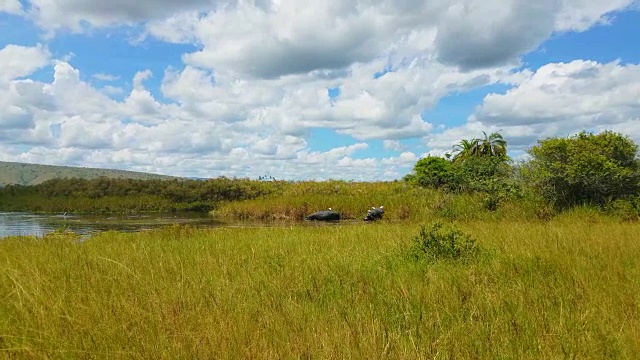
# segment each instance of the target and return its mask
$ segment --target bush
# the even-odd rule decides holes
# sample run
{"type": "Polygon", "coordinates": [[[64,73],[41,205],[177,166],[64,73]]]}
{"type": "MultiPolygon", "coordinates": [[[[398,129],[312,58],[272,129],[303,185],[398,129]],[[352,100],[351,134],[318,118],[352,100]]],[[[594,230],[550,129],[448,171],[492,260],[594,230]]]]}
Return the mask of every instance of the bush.
{"type": "Polygon", "coordinates": [[[495,157],[473,157],[464,161],[453,163],[451,181],[449,185],[450,189],[456,192],[486,192],[488,193],[496,191],[498,187],[505,187],[511,176],[512,169],[503,159],[495,157]]]}
{"type": "Polygon", "coordinates": [[[419,235],[413,238],[412,251],[412,255],[417,259],[425,259],[430,261],[443,260],[455,260],[465,257],[476,256],[479,252],[479,248],[474,239],[453,226],[446,226],[439,222],[426,226],[422,226],[419,235]]]}
{"type": "Polygon", "coordinates": [[[413,173],[405,177],[406,181],[411,182],[423,187],[432,188],[440,188],[449,184],[452,176],[451,170],[452,166],[451,162],[443,158],[429,156],[419,160],[414,167],[413,173]]]}
{"type": "Polygon", "coordinates": [[[635,221],[640,219],[640,198],[631,198],[629,199],[620,199],[609,202],[605,207],[606,212],[611,215],[620,219],[628,221],[635,221]]]}
{"type": "Polygon", "coordinates": [[[597,135],[583,132],[570,138],[551,138],[541,141],[529,151],[533,158],[524,170],[529,181],[543,197],[559,210],[579,205],[592,205],[603,206],[613,200],[637,196],[640,186],[640,162],[637,157],[638,146],[629,138],[616,133],[606,131],[597,135]]]}
{"type": "Polygon", "coordinates": [[[521,191],[519,185],[513,176],[513,170],[504,157],[475,156],[456,161],[450,161],[443,158],[429,156],[418,161],[414,167],[413,172],[405,177],[404,180],[422,187],[440,189],[455,193],[485,193],[486,197],[482,205],[486,210],[495,211],[503,200],[518,196],[521,191]]]}

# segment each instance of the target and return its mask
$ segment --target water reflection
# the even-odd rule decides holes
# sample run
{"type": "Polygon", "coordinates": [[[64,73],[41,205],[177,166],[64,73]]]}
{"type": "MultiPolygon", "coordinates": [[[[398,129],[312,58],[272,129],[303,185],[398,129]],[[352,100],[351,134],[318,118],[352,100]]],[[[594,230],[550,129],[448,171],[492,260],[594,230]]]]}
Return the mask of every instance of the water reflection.
{"type": "Polygon", "coordinates": [[[198,226],[216,226],[220,224],[206,214],[196,213],[157,214],[149,215],[106,215],[102,216],[98,215],[45,214],[37,214],[22,212],[0,212],[0,238],[11,236],[34,236],[41,237],[50,232],[57,230],[72,231],[84,235],[107,230],[136,231],[174,224],[188,224],[198,226]]]}
{"type": "Polygon", "coordinates": [[[22,213],[0,213],[0,237],[23,235],[28,235],[43,236],[44,234],[54,230],[51,226],[48,226],[38,221],[38,217],[30,214],[22,213]]]}

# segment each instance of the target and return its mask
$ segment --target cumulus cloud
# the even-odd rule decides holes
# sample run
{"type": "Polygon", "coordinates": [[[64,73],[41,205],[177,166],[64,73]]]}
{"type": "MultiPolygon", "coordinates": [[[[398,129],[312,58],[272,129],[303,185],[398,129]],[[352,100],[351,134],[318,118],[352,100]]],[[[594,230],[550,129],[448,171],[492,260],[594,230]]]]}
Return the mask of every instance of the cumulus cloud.
{"type": "Polygon", "coordinates": [[[559,31],[584,31],[596,24],[608,24],[615,15],[616,11],[639,5],[637,0],[614,0],[610,1],[586,0],[564,0],[562,9],[555,18],[554,30],[559,31]]]}
{"type": "Polygon", "coordinates": [[[185,0],[177,2],[172,0],[140,0],[136,1],[122,0],[99,1],[87,0],[31,0],[26,2],[29,6],[29,14],[43,27],[49,29],[69,28],[77,31],[82,29],[82,24],[87,23],[97,27],[108,26],[145,21],[167,17],[176,12],[211,8],[213,0],[185,0]]]}
{"type": "Polygon", "coordinates": [[[136,73],[131,80],[132,89],[121,101],[111,99],[99,89],[84,81],[80,71],[67,62],[57,60],[52,62],[53,81],[9,80],[5,87],[12,94],[2,99],[6,102],[2,114],[2,144],[7,147],[11,144],[31,145],[29,150],[16,153],[15,149],[9,148],[3,155],[12,154],[10,160],[55,164],[111,167],[187,176],[241,176],[254,177],[258,174],[273,174],[286,179],[314,178],[318,179],[349,178],[360,180],[383,179],[388,167],[378,159],[370,158],[365,160],[353,156],[369,147],[364,142],[322,151],[311,151],[302,135],[289,135],[274,118],[262,119],[260,109],[272,105],[279,106],[276,96],[272,95],[268,84],[243,94],[251,88],[246,84],[229,79],[215,79],[210,72],[194,69],[167,73],[164,79],[166,95],[178,101],[172,104],[164,103],[155,98],[144,84],[154,76],[148,69],[136,73]],[[203,118],[201,114],[210,114],[211,100],[230,110],[221,112],[221,117],[203,118]],[[232,117],[231,112],[244,107],[248,108],[242,117],[232,117]],[[205,93],[190,92],[197,87],[205,93]]]}
{"type": "Polygon", "coordinates": [[[444,63],[460,65],[463,69],[470,69],[495,66],[501,64],[517,64],[519,56],[538,47],[540,43],[555,32],[570,31],[584,31],[597,24],[607,23],[615,11],[627,8],[633,4],[635,0],[617,0],[609,2],[602,2],[598,0],[544,0],[533,2],[525,0],[490,1],[471,0],[453,3],[441,18],[436,39],[437,57],[444,63]]]}
{"type": "Polygon", "coordinates": [[[40,107],[47,108],[51,106],[51,100],[34,85],[33,81],[16,79],[27,76],[46,65],[49,61],[49,53],[45,48],[39,45],[34,47],[26,47],[15,45],[7,45],[0,52],[0,128],[5,131],[2,137],[5,141],[16,141],[13,132],[31,128],[34,124],[34,109],[40,107]]]}
{"type": "Polygon", "coordinates": [[[29,75],[38,69],[46,65],[49,61],[50,55],[47,49],[40,45],[33,47],[28,47],[9,44],[0,50],[0,84],[21,77],[29,75]]]}
{"type": "Polygon", "coordinates": [[[442,133],[433,135],[428,139],[428,143],[435,153],[443,153],[460,140],[481,136],[483,131],[489,132],[500,131],[509,142],[510,149],[523,150],[535,144],[536,140],[556,136],[568,136],[584,130],[591,131],[614,130],[630,136],[640,144],[640,65],[634,64],[624,65],[617,61],[602,64],[594,61],[576,60],[568,63],[551,63],[541,67],[535,72],[523,71],[521,82],[504,94],[489,94],[464,126],[448,129],[442,133]]]}
{"type": "Polygon", "coordinates": [[[424,1],[376,2],[332,0],[307,4],[292,0],[260,3],[242,2],[202,13],[179,13],[169,18],[152,22],[147,27],[147,33],[167,41],[195,43],[201,45],[201,49],[185,55],[184,60],[191,65],[211,69],[226,68],[247,76],[270,78],[291,74],[306,73],[316,70],[342,69],[356,62],[369,62],[382,55],[396,55],[429,56],[435,53],[441,62],[467,69],[490,67],[517,63],[520,55],[534,49],[554,32],[571,31],[583,31],[594,25],[607,22],[614,12],[631,6],[634,0],[618,0],[606,3],[596,0],[542,0],[535,3],[523,0],[496,0],[424,1]]]}
{"type": "Polygon", "coordinates": [[[24,4],[24,15],[46,30],[70,29],[80,32],[92,27],[132,25],[157,41],[194,44],[198,49],[181,55],[185,66],[167,67],[165,72],[136,67],[124,80],[106,70],[87,73],[73,65],[75,57],[52,59],[45,46],[24,47],[11,44],[0,51],[0,123],[3,151],[17,161],[48,162],[113,167],[190,176],[253,176],[271,174],[290,179],[310,178],[395,179],[407,172],[419,156],[411,149],[402,147],[400,139],[423,138],[432,154],[443,154],[461,139],[480,135],[482,131],[502,131],[510,144],[521,150],[541,136],[562,134],[580,127],[608,127],[637,133],[638,103],[636,66],[579,61],[566,64],[550,64],[535,71],[511,72],[522,54],[534,49],[555,32],[583,31],[596,24],[607,23],[617,11],[630,6],[632,0],[545,0],[535,3],[518,0],[395,1],[331,0],[306,4],[292,0],[224,1],[220,0],[144,1],[35,0],[22,2],[1,1],[0,11],[16,13],[16,5],[24,4]],[[434,133],[434,126],[424,114],[447,95],[497,83],[515,85],[508,93],[488,95],[466,125],[434,133]],[[306,136],[315,128],[326,128],[354,139],[351,145],[323,151],[310,150],[306,136]],[[381,139],[385,149],[401,152],[397,157],[364,157],[370,139],[381,139]],[[51,81],[31,75],[43,68],[54,75],[51,81]],[[29,151],[19,151],[5,144],[29,144],[29,151]],[[151,88],[160,81],[160,89],[151,88]]]}
{"type": "Polygon", "coordinates": [[[488,125],[505,126],[521,125],[540,126],[563,126],[571,128],[580,127],[590,128],[594,126],[619,123],[637,115],[640,110],[640,65],[622,65],[618,62],[603,64],[592,61],[576,60],[569,63],[554,63],[543,66],[516,87],[504,94],[489,94],[475,115],[475,120],[488,125]]]}
{"type": "MultiPolygon", "coordinates": [[[[247,1],[225,0],[189,0],[177,2],[169,0],[113,1],[71,0],[31,0],[25,2],[28,13],[43,29],[52,30],[69,28],[79,32],[88,26],[98,27],[145,24],[147,34],[169,42],[186,42],[200,45],[201,49],[184,55],[185,63],[211,69],[225,68],[249,76],[269,78],[321,70],[343,69],[356,62],[368,62],[391,53],[435,55],[444,63],[467,69],[496,66],[516,62],[519,55],[535,48],[552,33],[560,31],[583,31],[596,24],[607,23],[615,12],[633,5],[635,0],[543,0],[535,2],[520,0],[395,1],[331,0],[309,3],[292,0],[261,0],[247,1]],[[403,48],[402,43],[409,44],[411,49],[403,48]]],[[[1,10],[18,13],[22,7],[18,0],[3,0],[1,10]]]]}
{"type": "Polygon", "coordinates": [[[389,25],[378,9],[372,7],[363,9],[358,7],[356,1],[328,1],[308,3],[293,1],[274,2],[268,10],[248,3],[241,3],[237,6],[209,13],[194,24],[198,41],[204,47],[200,50],[185,56],[185,63],[202,67],[214,68],[218,67],[231,68],[241,73],[258,77],[271,78],[289,74],[305,73],[320,69],[339,69],[358,61],[368,61],[383,51],[390,43],[390,39],[387,35],[389,25]]]}
{"type": "Polygon", "coordinates": [[[547,38],[554,29],[554,15],[560,10],[562,3],[557,0],[542,0],[534,2],[526,0],[492,1],[466,1],[452,4],[444,15],[439,25],[436,45],[439,60],[445,63],[458,65],[465,69],[488,67],[510,62],[516,64],[520,54],[534,48],[543,40],[547,38]]]}

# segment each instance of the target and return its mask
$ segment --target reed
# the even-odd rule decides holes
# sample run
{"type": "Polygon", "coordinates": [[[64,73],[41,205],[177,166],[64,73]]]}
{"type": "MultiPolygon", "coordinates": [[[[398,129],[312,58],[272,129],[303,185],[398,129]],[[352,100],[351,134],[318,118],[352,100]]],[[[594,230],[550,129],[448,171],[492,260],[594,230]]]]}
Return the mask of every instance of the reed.
{"type": "Polygon", "coordinates": [[[178,226],[138,233],[106,232],[85,240],[72,234],[54,233],[41,239],[18,237],[0,241],[0,358],[157,358],[283,359],[294,358],[480,358],[533,358],[634,359],[640,350],[640,224],[577,214],[549,221],[471,220],[453,222],[459,229],[475,239],[482,255],[467,261],[417,261],[408,254],[423,221],[386,221],[372,224],[354,223],[314,226],[237,227],[206,229],[178,226]]]}
{"type": "Polygon", "coordinates": [[[450,220],[472,220],[525,219],[540,218],[539,213],[543,206],[530,199],[509,199],[502,201],[495,211],[490,211],[485,207],[486,194],[476,193],[453,194],[438,190],[412,186],[401,182],[357,183],[330,181],[317,183],[310,182],[292,183],[282,191],[252,199],[240,201],[223,202],[210,213],[224,219],[269,221],[274,220],[301,220],[310,213],[331,208],[341,213],[342,219],[353,220],[361,220],[372,206],[385,206],[385,219],[421,221],[428,219],[440,218],[450,220]]]}

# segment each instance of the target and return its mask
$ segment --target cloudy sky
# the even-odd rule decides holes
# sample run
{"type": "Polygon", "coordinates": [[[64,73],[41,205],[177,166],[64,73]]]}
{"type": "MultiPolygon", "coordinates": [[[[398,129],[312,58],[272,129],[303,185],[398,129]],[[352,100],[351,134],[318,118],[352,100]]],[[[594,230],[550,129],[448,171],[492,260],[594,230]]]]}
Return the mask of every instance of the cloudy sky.
{"type": "Polygon", "coordinates": [[[264,174],[286,180],[340,179],[373,181],[398,179],[407,174],[418,159],[428,154],[441,155],[461,140],[500,130],[509,144],[510,154],[517,159],[539,139],[605,129],[619,131],[640,143],[640,4],[639,0],[330,0],[305,2],[298,0],[0,0],[0,161],[124,169],[190,177],[232,176],[255,178],[264,174]]]}

